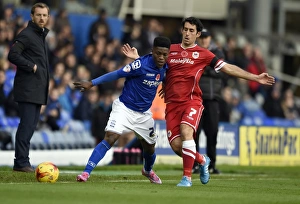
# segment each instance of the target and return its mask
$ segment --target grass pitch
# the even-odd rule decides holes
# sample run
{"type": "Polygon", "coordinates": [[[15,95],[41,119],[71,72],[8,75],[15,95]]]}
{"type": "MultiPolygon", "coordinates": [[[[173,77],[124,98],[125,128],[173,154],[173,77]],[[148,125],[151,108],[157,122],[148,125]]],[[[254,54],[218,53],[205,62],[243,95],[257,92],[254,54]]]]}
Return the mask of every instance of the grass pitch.
{"type": "Polygon", "coordinates": [[[57,183],[40,183],[36,181],[34,174],[28,173],[13,172],[11,167],[0,167],[0,204],[61,204],[90,204],[94,203],[101,204],[133,204],[137,203],[142,204],[175,204],[179,203],[220,204],[222,203],[227,204],[277,204],[281,203],[296,204],[300,204],[300,167],[248,167],[219,165],[218,168],[223,172],[219,175],[212,175],[209,183],[205,185],[201,184],[199,180],[199,175],[193,174],[193,186],[189,188],[176,187],[176,184],[180,181],[182,173],[182,167],[179,165],[155,165],[154,170],[161,177],[163,184],[161,185],[151,184],[148,179],[142,176],[140,171],[142,166],[138,165],[124,166],[126,165],[114,165],[96,167],[87,183],[80,183],[76,182],[76,177],[83,169],[83,167],[72,166],[64,167],[59,167],[60,171],[60,175],[57,183]]]}

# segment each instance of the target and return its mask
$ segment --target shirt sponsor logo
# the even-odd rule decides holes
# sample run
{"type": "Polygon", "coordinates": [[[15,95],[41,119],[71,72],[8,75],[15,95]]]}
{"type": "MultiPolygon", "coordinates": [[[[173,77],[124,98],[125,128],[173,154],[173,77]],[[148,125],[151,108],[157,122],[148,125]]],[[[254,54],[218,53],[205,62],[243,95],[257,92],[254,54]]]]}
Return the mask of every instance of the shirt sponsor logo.
{"type": "Polygon", "coordinates": [[[151,81],[144,79],[143,84],[148,85],[146,86],[153,87],[151,86],[157,87],[160,83],[160,81],[151,81]]]}
{"type": "Polygon", "coordinates": [[[171,58],[170,63],[174,63],[187,64],[194,64],[194,60],[192,60],[188,58],[184,58],[180,59],[172,59],[171,58]]]}

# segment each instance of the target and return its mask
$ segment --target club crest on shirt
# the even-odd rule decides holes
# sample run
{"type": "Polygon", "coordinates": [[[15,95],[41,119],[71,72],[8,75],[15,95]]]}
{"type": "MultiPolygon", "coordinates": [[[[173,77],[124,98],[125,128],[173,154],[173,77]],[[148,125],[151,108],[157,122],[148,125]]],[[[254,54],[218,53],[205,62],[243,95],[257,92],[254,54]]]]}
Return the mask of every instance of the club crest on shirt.
{"type": "Polygon", "coordinates": [[[123,69],[123,71],[128,73],[129,71],[130,73],[131,69],[130,65],[126,65],[123,69]]]}
{"type": "Polygon", "coordinates": [[[195,59],[199,58],[199,53],[197,52],[193,52],[192,55],[193,58],[195,59]]]}
{"type": "Polygon", "coordinates": [[[160,79],[160,74],[157,74],[155,78],[156,81],[159,81],[160,79]]]}
{"type": "Polygon", "coordinates": [[[135,60],[135,61],[131,63],[131,66],[133,70],[135,70],[141,67],[141,61],[139,60],[135,60]]]}
{"type": "Polygon", "coordinates": [[[188,52],[184,51],[182,51],[181,54],[182,57],[187,57],[188,56],[188,52]]]}
{"type": "Polygon", "coordinates": [[[171,130],[168,130],[167,133],[167,137],[171,137],[172,135],[172,134],[171,130]]]}

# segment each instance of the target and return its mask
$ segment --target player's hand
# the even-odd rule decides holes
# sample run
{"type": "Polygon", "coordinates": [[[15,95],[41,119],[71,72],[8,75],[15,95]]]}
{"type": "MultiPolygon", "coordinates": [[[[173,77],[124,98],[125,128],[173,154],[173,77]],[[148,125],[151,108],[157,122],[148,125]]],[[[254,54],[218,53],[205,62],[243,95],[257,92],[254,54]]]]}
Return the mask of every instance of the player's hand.
{"type": "Polygon", "coordinates": [[[165,94],[164,90],[165,89],[161,88],[158,93],[160,98],[164,98],[165,94]]]}
{"type": "Polygon", "coordinates": [[[134,60],[140,57],[139,56],[137,49],[134,47],[132,47],[127,43],[122,46],[122,50],[123,54],[129,58],[133,59],[134,60]]]}
{"type": "Polygon", "coordinates": [[[80,92],[84,92],[84,91],[88,90],[93,87],[93,85],[91,81],[81,80],[83,81],[75,82],[73,84],[75,88],[80,90],[80,92]]]}
{"type": "Polygon", "coordinates": [[[37,67],[36,63],[33,68],[33,72],[36,73],[37,67]]]}
{"type": "Polygon", "coordinates": [[[263,73],[259,75],[258,78],[258,82],[264,85],[268,85],[270,86],[274,84],[275,83],[275,79],[272,75],[271,77],[268,73],[263,73]]]}

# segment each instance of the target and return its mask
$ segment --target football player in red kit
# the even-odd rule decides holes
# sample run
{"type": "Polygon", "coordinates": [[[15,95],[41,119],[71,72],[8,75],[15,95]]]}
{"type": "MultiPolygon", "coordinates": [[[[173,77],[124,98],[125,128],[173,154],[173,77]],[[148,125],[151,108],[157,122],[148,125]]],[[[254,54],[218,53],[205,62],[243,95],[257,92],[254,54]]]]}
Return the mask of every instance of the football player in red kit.
{"type": "MultiPolygon", "coordinates": [[[[165,98],[166,108],[166,122],[168,139],[172,149],[177,155],[182,157],[183,161],[183,175],[182,179],[176,186],[188,187],[192,186],[191,178],[194,161],[198,162],[200,166],[200,180],[203,185],[209,183],[209,174],[208,167],[210,163],[210,159],[206,155],[202,155],[196,151],[196,146],[194,141],[194,137],[204,108],[202,104],[202,93],[199,84],[200,77],[203,73],[206,66],[209,66],[217,72],[221,71],[233,76],[249,80],[256,81],[264,85],[271,85],[275,83],[275,78],[265,73],[258,75],[252,74],[234,65],[229,64],[218,58],[211,52],[208,49],[202,48],[196,44],[196,40],[201,34],[203,26],[199,19],[192,17],[187,17],[182,22],[182,42],[178,44],[172,44],[167,62],[169,67],[163,89],[160,93],[165,98]]],[[[127,56],[134,59],[139,57],[136,49],[127,44],[123,46],[123,53],[127,56]]]]}

